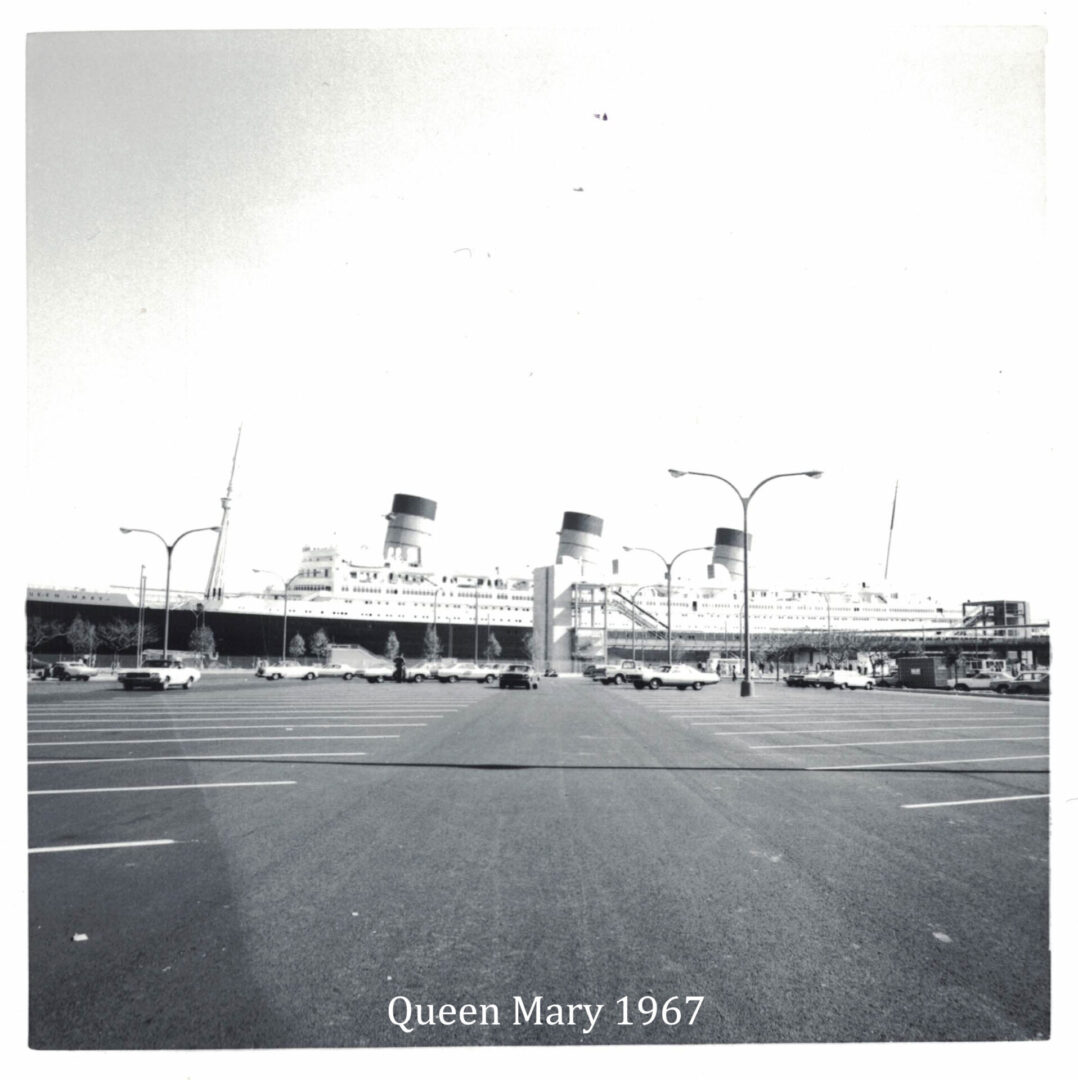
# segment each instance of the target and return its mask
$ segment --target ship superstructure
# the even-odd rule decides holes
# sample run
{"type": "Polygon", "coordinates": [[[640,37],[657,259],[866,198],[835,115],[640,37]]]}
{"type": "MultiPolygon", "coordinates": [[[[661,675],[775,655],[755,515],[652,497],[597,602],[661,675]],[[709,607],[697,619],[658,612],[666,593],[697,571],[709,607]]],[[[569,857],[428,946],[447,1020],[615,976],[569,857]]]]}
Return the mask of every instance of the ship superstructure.
{"type": "MultiPolygon", "coordinates": [[[[381,562],[354,562],[336,545],[304,547],[295,576],[259,591],[227,592],[223,586],[223,540],[217,549],[205,593],[171,591],[169,648],[184,648],[195,626],[211,628],[221,656],[271,656],[279,653],[286,598],[289,635],[308,637],[320,629],[337,645],[356,644],[381,654],[391,632],[407,657],[423,656],[433,627],[442,656],[481,657],[492,653],[506,659],[554,654],[543,649],[552,624],[568,628],[582,641],[601,630],[605,642],[638,634],[665,635],[668,615],[679,640],[735,639],[744,607],[739,575],[744,539],[737,529],[718,528],[705,580],[677,576],[672,583],[623,580],[602,556],[602,518],[574,511],[564,513],[554,565],[526,574],[444,572],[426,565],[438,505],[431,499],[397,493],[388,512],[381,562]],[[551,591],[554,578],[559,581],[557,597],[551,591]]],[[[961,625],[959,607],[863,582],[856,587],[776,588],[759,583],[749,591],[753,634],[890,630],[961,625]]],[[[67,625],[76,615],[98,624],[114,618],[135,621],[140,607],[138,587],[93,590],[30,586],[26,612],[67,625]]],[[[164,590],[149,589],[144,600],[149,625],[164,608],[164,590]]],[[[227,522],[230,498],[221,500],[227,522]]]]}

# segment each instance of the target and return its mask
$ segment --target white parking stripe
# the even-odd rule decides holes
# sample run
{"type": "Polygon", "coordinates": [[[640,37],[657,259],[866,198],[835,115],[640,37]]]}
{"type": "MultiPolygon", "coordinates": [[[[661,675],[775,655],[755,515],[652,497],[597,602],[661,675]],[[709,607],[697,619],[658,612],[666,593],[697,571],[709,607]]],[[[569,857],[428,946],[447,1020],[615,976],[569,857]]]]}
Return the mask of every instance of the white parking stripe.
{"type": "Polygon", "coordinates": [[[242,760],[261,759],[311,757],[348,757],[369,756],[363,751],[323,751],[319,752],[293,752],[246,754],[178,755],[152,756],[140,756],[120,758],[74,759],[59,758],[49,759],[33,759],[28,761],[28,766],[41,765],[56,765],[122,763],[128,764],[150,762],[216,761],[238,759],[242,760]]]}
{"type": "MultiPolygon", "coordinates": [[[[298,721],[273,724],[200,725],[156,727],[141,727],[137,729],[148,733],[189,731],[226,730],[245,730],[278,729],[293,730],[297,728],[347,729],[368,728],[408,728],[429,726],[423,722],[391,722],[360,724],[309,723],[298,721]]],[[[35,736],[45,734],[126,733],[130,728],[104,728],[52,729],[38,729],[31,733],[35,736]]]]}
{"type": "Polygon", "coordinates": [[[165,845],[170,845],[177,842],[172,839],[161,839],[157,840],[102,843],[96,844],[29,848],[28,854],[84,851],[108,849],[165,845]]]}
{"type": "Polygon", "coordinates": [[[1042,799],[1049,798],[1049,794],[1036,794],[1032,795],[1025,795],[964,800],[945,802],[914,804],[902,804],[901,808],[925,808],[953,806],[1015,801],[1034,799],[1042,799]]]}
{"type": "Polygon", "coordinates": [[[1046,741],[1050,736],[1016,737],[987,737],[916,740],[888,740],[841,743],[783,744],[771,744],[751,746],[748,748],[757,750],[780,749],[828,749],[842,747],[888,745],[909,745],[925,743],[951,743],[955,742],[968,743],[984,741],[1046,741]]]}
{"type": "MultiPolygon", "coordinates": [[[[750,732],[742,731],[730,731],[710,732],[715,735],[730,735],[742,737],[765,735],[841,733],[895,733],[897,729],[877,727],[873,728],[837,728],[754,730],[750,732]]],[[[977,730],[993,729],[1018,730],[1045,727],[1043,723],[1033,724],[988,725],[954,725],[914,729],[920,731],[977,730]]],[[[860,744],[820,744],[824,745],[862,745],[860,744]]],[[[945,740],[916,740],[920,741],[947,741],[945,740]]]]}
{"type": "Polygon", "coordinates": [[[215,741],[293,741],[375,739],[398,739],[400,735],[384,734],[370,735],[331,735],[291,736],[227,736],[200,738],[200,737],[173,739],[135,739],[89,740],[46,742],[30,742],[29,747],[134,744],[171,743],[206,742],[215,741]]]}
{"type": "Polygon", "coordinates": [[[274,786],[294,786],[299,782],[292,780],[279,780],[275,781],[241,782],[226,782],[195,784],[138,786],[84,789],[30,790],[28,795],[52,795],[151,791],[215,788],[228,788],[274,786]]]}
{"type": "Polygon", "coordinates": [[[976,763],[1000,761],[1010,761],[1040,759],[1046,759],[1050,756],[1044,753],[1035,755],[1022,755],[967,759],[955,759],[943,760],[861,764],[854,764],[808,767],[805,771],[821,771],[867,769],[879,768],[976,763]]]}

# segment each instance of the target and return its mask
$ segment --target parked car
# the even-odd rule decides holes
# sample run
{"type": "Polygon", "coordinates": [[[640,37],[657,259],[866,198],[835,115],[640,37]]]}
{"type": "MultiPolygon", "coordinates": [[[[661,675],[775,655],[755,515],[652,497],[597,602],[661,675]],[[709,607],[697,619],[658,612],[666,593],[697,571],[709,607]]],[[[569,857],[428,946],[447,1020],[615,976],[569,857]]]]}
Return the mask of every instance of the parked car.
{"type": "Polygon", "coordinates": [[[792,672],[783,678],[787,686],[798,687],[805,687],[805,672],[792,672]]]}
{"type": "Polygon", "coordinates": [[[872,689],[875,684],[874,677],[854,670],[832,669],[820,672],[818,684],[826,689],[851,689],[855,688],[872,689]]]}
{"type": "Polygon", "coordinates": [[[73,680],[86,681],[99,673],[99,669],[81,661],[61,661],[53,664],[51,668],[51,675],[61,681],[69,681],[73,680]]]}
{"type": "Polygon", "coordinates": [[[880,674],[875,676],[875,682],[878,687],[900,687],[904,685],[899,672],[895,671],[887,674],[880,674]]]}
{"type": "Polygon", "coordinates": [[[600,682],[604,685],[619,685],[632,679],[634,673],[644,670],[646,666],[642,661],[628,660],[612,661],[605,665],[597,666],[592,676],[593,679],[600,682]]]}
{"type": "Polygon", "coordinates": [[[27,669],[28,678],[43,680],[48,678],[51,669],[51,665],[45,661],[41,661],[32,657],[28,660],[27,669]]]}
{"type": "Polygon", "coordinates": [[[1002,692],[1005,686],[1013,681],[1013,677],[1006,672],[990,671],[976,671],[960,677],[955,682],[955,689],[962,692],[967,692],[977,690],[989,690],[997,692],[1002,692]]]}
{"type": "Polygon", "coordinates": [[[339,677],[346,681],[352,680],[356,674],[356,669],[350,665],[339,663],[330,663],[322,666],[319,670],[319,677],[339,677]]]}
{"type": "Polygon", "coordinates": [[[507,688],[520,687],[526,689],[538,689],[539,683],[539,677],[536,671],[531,665],[522,663],[510,663],[499,673],[498,682],[500,688],[507,688]]]}
{"type": "Polygon", "coordinates": [[[1007,694],[1026,694],[1049,695],[1050,691],[1049,672],[1041,671],[1022,672],[1011,681],[1002,686],[1001,692],[1007,694]]]}
{"type": "Polygon", "coordinates": [[[394,674],[394,665],[388,661],[378,661],[369,664],[359,672],[360,677],[364,678],[369,683],[374,684],[383,682],[388,679],[392,679],[394,674]]]}
{"type": "Polygon", "coordinates": [[[421,683],[426,680],[435,678],[438,667],[438,663],[433,661],[424,661],[406,665],[406,680],[410,682],[421,683]]]}
{"type": "Polygon", "coordinates": [[[473,681],[489,684],[493,684],[498,678],[497,672],[489,667],[469,662],[458,662],[451,664],[438,667],[436,676],[441,683],[454,683],[460,681],[473,681]]]}
{"type": "Polygon", "coordinates": [[[675,664],[641,669],[631,673],[630,678],[636,689],[658,689],[665,686],[685,690],[690,687],[694,690],[700,690],[705,685],[719,683],[719,677],[715,672],[705,671],[683,664],[675,664]]]}
{"type": "Polygon", "coordinates": [[[802,686],[815,688],[819,686],[822,672],[805,672],[802,681],[802,686]]]}
{"type": "Polygon", "coordinates": [[[179,658],[146,659],[141,667],[119,673],[118,680],[126,692],[139,688],[165,691],[175,686],[190,689],[201,677],[200,670],[188,666],[179,658]]]}
{"type": "Polygon", "coordinates": [[[285,679],[301,679],[312,681],[318,677],[321,668],[312,664],[302,663],[296,660],[286,660],[278,662],[266,662],[260,665],[256,671],[256,676],[262,677],[270,681],[285,679]]]}

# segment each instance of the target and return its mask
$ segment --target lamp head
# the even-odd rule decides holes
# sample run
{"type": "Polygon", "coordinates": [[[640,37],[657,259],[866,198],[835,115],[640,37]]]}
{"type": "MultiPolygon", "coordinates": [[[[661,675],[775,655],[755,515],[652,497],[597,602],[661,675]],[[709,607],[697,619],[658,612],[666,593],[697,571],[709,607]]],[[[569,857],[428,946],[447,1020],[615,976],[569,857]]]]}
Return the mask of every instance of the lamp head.
{"type": "Polygon", "coordinates": [[[813,470],[805,473],[805,475],[809,477],[814,479],[818,479],[822,477],[823,472],[819,470],[813,470]]]}
{"type": "Polygon", "coordinates": [[[686,471],[678,470],[670,468],[672,469],[668,469],[669,474],[674,478],[678,478],[682,477],[687,474],[686,471]]]}
{"type": "Polygon", "coordinates": [[[119,531],[124,534],[128,534],[134,530],[126,527],[119,527],[119,531]]]}

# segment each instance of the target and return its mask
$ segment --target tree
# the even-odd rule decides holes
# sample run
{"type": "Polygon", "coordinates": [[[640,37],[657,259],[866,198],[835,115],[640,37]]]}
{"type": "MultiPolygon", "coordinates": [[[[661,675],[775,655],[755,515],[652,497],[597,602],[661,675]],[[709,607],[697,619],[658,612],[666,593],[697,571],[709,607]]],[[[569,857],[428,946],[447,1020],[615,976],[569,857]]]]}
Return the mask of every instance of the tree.
{"type": "Polygon", "coordinates": [[[488,635],[487,642],[485,647],[484,654],[488,662],[496,660],[502,654],[502,648],[495,634],[491,631],[488,635]]]}
{"type": "Polygon", "coordinates": [[[522,645],[524,653],[527,660],[534,665],[537,658],[536,640],[534,632],[530,632],[523,637],[522,645]]]}
{"type": "Polygon", "coordinates": [[[288,647],[288,655],[293,658],[298,658],[303,656],[306,651],[306,644],[303,637],[297,632],[290,641],[288,647]]]}
{"type": "Polygon", "coordinates": [[[328,637],[321,627],[313,633],[308,648],[311,655],[324,662],[328,658],[331,648],[331,644],[328,637]]]}
{"type": "Polygon", "coordinates": [[[434,625],[428,625],[424,639],[424,659],[431,662],[438,661],[441,657],[441,649],[440,640],[434,625]]]}
{"type": "Polygon", "coordinates": [[[100,628],[97,635],[104,646],[112,651],[114,662],[118,663],[120,653],[138,644],[138,624],[121,618],[114,618],[100,628]]]}
{"type": "Polygon", "coordinates": [[[39,616],[32,616],[27,619],[27,632],[26,639],[28,651],[32,653],[41,645],[65,635],[62,623],[55,620],[46,620],[39,616]]]}
{"type": "Polygon", "coordinates": [[[211,628],[203,624],[195,627],[192,631],[188,641],[188,647],[191,651],[199,654],[205,659],[212,659],[216,654],[216,645],[215,636],[211,628]]]}
{"type": "Polygon", "coordinates": [[[96,625],[83,619],[80,614],[76,614],[64,635],[73,653],[81,655],[90,655],[94,653],[97,640],[97,630],[96,625]]]}
{"type": "Polygon", "coordinates": [[[395,660],[401,653],[400,645],[395,631],[390,631],[385,644],[384,653],[385,658],[391,662],[395,660]]]}

